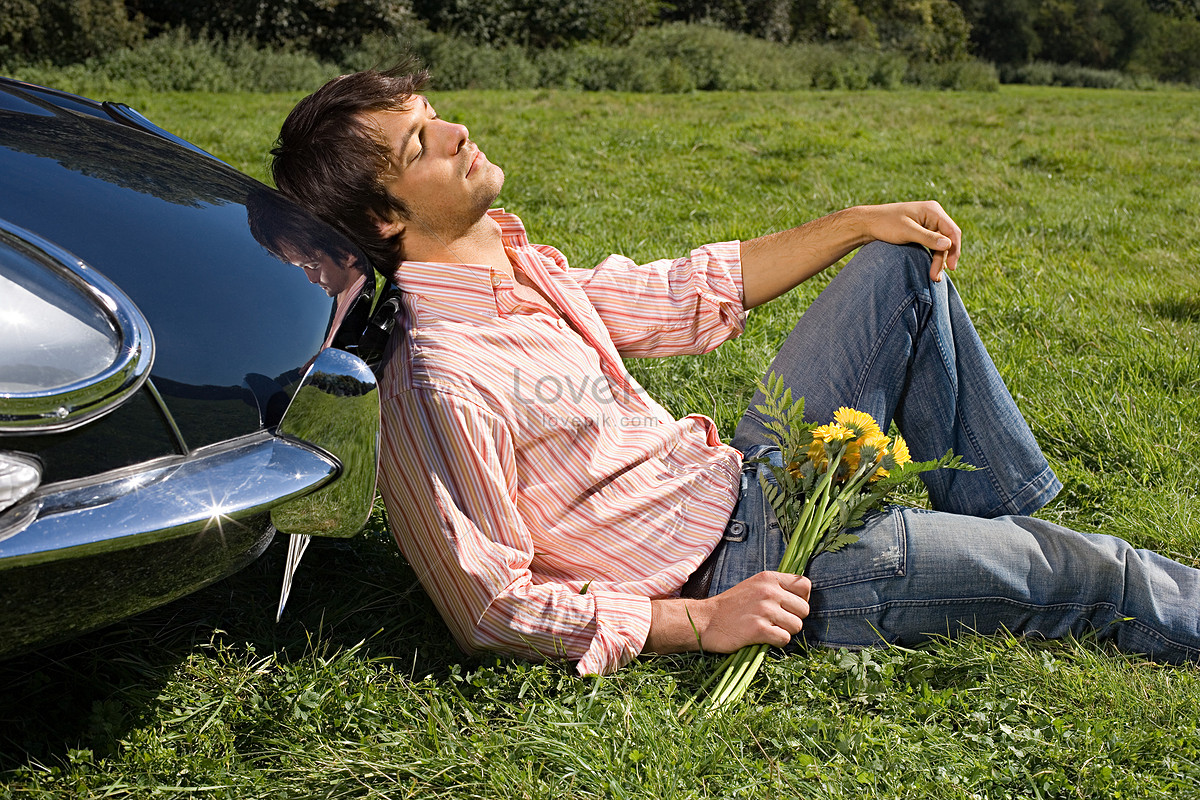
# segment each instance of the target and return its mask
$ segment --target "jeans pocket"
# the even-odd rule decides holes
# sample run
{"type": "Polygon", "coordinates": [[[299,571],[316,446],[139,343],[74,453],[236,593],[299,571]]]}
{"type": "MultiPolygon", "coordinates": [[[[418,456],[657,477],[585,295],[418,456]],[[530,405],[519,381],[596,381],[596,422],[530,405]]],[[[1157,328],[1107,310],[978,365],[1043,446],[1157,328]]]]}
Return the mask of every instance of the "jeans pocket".
{"type": "Polygon", "coordinates": [[[890,506],[865,516],[863,525],[848,531],[859,537],[857,541],[836,551],[823,553],[814,558],[805,573],[812,581],[814,590],[827,590],[864,582],[905,576],[907,569],[907,547],[904,521],[900,507],[890,506]]]}

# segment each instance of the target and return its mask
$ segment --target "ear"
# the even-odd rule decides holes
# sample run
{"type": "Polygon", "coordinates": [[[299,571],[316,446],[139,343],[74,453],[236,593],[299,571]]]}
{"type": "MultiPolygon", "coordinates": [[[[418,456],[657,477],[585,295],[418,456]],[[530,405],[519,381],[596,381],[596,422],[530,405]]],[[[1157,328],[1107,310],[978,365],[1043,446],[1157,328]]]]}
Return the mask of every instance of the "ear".
{"type": "Polygon", "coordinates": [[[391,220],[385,221],[378,218],[374,220],[377,229],[382,236],[390,239],[403,236],[405,229],[405,225],[404,221],[394,215],[391,220]]]}

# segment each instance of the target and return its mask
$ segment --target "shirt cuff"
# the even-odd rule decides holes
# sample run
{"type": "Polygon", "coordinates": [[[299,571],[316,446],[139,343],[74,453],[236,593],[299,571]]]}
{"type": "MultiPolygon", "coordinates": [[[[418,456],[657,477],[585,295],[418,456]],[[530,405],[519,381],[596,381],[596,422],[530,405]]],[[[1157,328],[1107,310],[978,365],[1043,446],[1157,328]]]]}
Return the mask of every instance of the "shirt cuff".
{"type": "Polygon", "coordinates": [[[736,295],[744,307],[744,290],[742,272],[740,240],[715,243],[706,245],[704,249],[708,251],[710,259],[715,259],[723,265],[736,291],[736,295]]]}
{"type": "Polygon", "coordinates": [[[625,665],[639,655],[649,634],[651,619],[651,602],[649,598],[601,591],[594,594],[596,632],[587,650],[577,664],[577,671],[580,676],[602,675],[612,672],[625,665]]]}
{"type": "MultiPolygon", "coordinates": [[[[745,307],[740,241],[729,241],[705,245],[702,249],[706,261],[705,272],[711,293],[709,300],[720,309],[723,321],[730,331],[728,338],[734,338],[744,331],[747,319],[747,311],[745,307]]],[[[693,258],[698,254],[694,251],[693,258]]]]}

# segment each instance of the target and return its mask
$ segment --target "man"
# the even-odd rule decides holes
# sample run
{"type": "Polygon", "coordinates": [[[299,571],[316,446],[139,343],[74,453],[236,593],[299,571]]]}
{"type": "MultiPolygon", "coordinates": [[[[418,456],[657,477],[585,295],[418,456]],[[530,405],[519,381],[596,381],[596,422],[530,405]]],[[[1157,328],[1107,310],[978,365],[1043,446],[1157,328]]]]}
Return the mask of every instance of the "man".
{"type": "Polygon", "coordinates": [[[397,71],[342,76],[299,103],[285,122],[275,151],[274,176],[280,189],[352,236],[405,294],[405,336],[395,336],[381,383],[384,405],[381,489],[398,542],[463,648],[574,660],[580,674],[607,673],[643,652],[732,651],[751,642],[785,646],[797,633],[812,643],[857,647],[973,631],[1052,637],[1093,630],[1125,649],[1174,662],[1200,656],[1199,572],[1109,537],[1084,535],[1029,517],[1061,488],[988,357],[944,271],[957,266],[961,230],[935,202],[853,208],[755,241],[707,245],[678,260],[639,265],[615,255],[591,270],[572,270],[558,249],[529,243],[519,219],[492,208],[505,177],[459,125],[442,120],[419,92],[424,76],[397,71]],[[809,417],[826,422],[842,404],[871,413],[885,429],[894,419],[918,460],[937,457],[951,447],[978,471],[929,473],[932,511],[894,508],[870,516],[856,545],[815,559],[806,578],[773,573],[784,542],[746,457],[772,453],[763,419],[749,410],[727,446],[702,415],[673,419],[627,374],[620,357],[704,352],[741,332],[746,310],[768,301],[862,247],[804,314],[771,365],[805,401],[809,417]]]}

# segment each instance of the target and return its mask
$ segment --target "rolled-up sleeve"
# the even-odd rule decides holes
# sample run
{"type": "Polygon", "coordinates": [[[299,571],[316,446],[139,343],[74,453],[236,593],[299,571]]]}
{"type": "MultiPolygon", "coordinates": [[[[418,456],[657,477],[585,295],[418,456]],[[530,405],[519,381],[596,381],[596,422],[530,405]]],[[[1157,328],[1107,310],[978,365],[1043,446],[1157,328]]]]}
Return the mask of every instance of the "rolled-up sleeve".
{"type": "Polygon", "coordinates": [[[708,352],[724,342],[741,334],[747,321],[744,307],[739,242],[722,242],[696,248],[686,257],[640,264],[624,256],[612,255],[592,269],[570,270],[571,276],[581,285],[603,321],[621,355],[629,357],[651,357],[708,352]]]}
{"type": "Polygon", "coordinates": [[[644,597],[601,591],[571,583],[537,582],[531,567],[536,546],[517,506],[516,461],[508,428],[490,410],[458,397],[428,390],[402,391],[384,406],[381,487],[389,512],[403,521],[392,525],[400,547],[461,647],[470,652],[489,649],[536,660],[551,658],[577,661],[579,674],[605,674],[625,665],[641,651],[650,628],[650,600],[644,597]]]}

